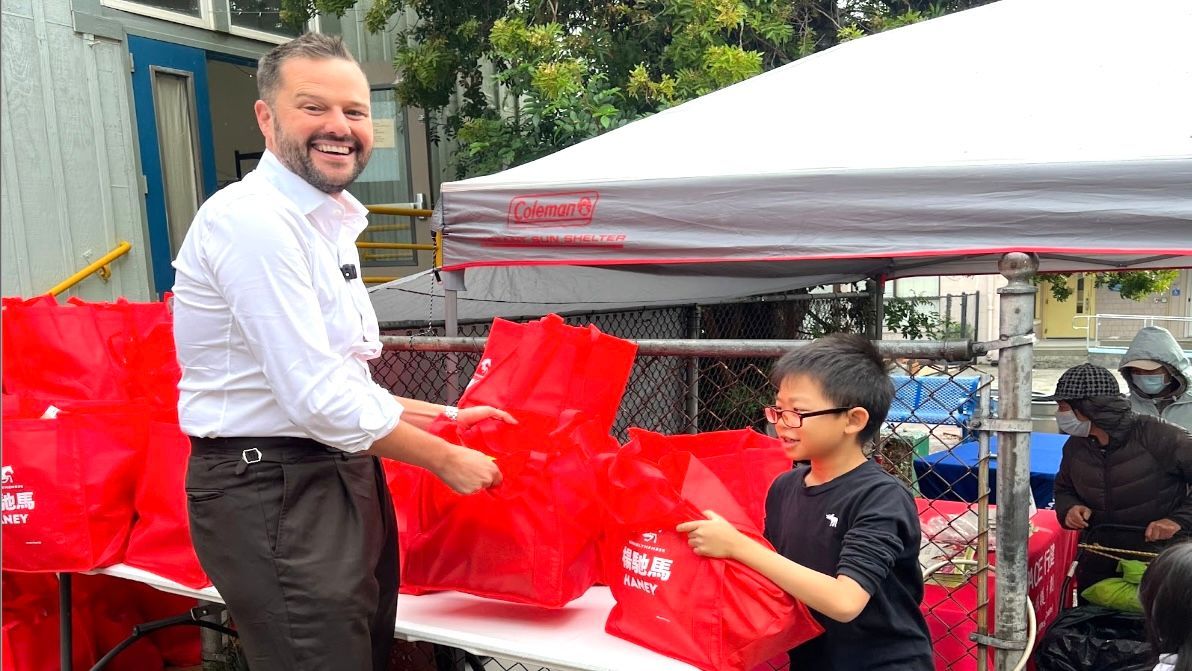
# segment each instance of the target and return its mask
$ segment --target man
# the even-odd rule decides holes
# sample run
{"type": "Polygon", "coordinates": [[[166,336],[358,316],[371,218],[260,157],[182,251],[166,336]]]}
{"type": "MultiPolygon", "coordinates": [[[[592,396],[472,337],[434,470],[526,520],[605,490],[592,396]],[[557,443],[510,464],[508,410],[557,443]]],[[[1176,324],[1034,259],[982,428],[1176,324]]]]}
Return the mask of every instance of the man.
{"type": "Polygon", "coordinates": [[[1192,364],[1186,357],[1181,347],[1168,330],[1155,326],[1146,326],[1137,333],[1121,362],[1120,371],[1129,388],[1132,409],[1137,413],[1156,416],[1192,432],[1192,364]]]}
{"type": "Polygon", "coordinates": [[[254,172],[210,198],[197,214],[175,263],[175,336],[181,368],[180,420],[192,443],[187,482],[191,530],[199,560],[226,601],[253,671],[324,669],[371,671],[386,667],[394,630],[398,568],[395,517],[377,457],[399,459],[428,469],[464,495],[501,483],[501,473],[486,455],[444,441],[422,430],[442,412],[466,426],[485,420],[514,421],[505,412],[488,407],[462,410],[392,396],[371,380],[368,364],[381,350],[377,320],[361,278],[355,240],[365,226],[366,209],[344,189],[364,170],[373,144],[368,81],[339,38],[310,33],[274,49],[259,62],[255,114],[268,148],[254,172]]]}

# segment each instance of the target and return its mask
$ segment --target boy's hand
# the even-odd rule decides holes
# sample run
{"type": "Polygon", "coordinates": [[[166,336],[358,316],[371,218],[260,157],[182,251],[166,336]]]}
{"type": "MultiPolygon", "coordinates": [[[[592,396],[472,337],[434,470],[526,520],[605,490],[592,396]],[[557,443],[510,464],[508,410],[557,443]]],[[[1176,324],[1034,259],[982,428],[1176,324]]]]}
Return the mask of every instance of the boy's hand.
{"type": "Polygon", "coordinates": [[[722,517],[712,511],[704,511],[707,519],[682,523],[676,527],[676,532],[689,534],[689,544],[697,555],[718,558],[732,558],[747,538],[722,517]]]}

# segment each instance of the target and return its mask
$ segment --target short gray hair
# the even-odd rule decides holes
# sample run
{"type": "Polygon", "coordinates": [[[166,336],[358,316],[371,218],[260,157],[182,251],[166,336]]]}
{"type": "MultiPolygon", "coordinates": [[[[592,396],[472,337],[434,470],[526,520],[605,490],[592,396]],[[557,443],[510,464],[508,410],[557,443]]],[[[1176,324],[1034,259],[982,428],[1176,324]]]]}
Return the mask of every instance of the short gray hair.
{"type": "Polygon", "coordinates": [[[287,60],[295,58],[304,58],[317,60],[342,59],[355,63],[356,61],[345,45],[341,36],[312,33],[304,34],[271,50],[259,60],[257,72],[257,83],[259,98],[271,104],[280,84],[282,64],[287,60]]]}

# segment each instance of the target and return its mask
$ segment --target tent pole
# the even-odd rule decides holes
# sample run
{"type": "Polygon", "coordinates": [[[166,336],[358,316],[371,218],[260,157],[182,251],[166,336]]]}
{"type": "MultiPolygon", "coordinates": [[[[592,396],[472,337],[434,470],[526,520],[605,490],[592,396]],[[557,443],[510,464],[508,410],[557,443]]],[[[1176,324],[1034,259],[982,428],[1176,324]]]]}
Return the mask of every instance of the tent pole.
{"type": "MultiPolygon", "coordinates": [[[[458,311],[458,292],[466,289],[464,271],[443,272],[444,300],[444,337],[452,338],[459,336],[458,311]]],[[[446,391],[448,404],[456,403],[460,394],[459,365],[458,354],[454,352],[447,352],[445,366],[446,391]]]]}
{"type": "Polygon", "coordinates": [[[1027,651],[1022,649],[1027,639],[1029,507],[1031,498],[1029,452],[1032,385],[1034,312],[1036,288],[1031,281],[1039,266],[1038,256],[1013,251],[1004,255],[999,263],[999,272],[1010,281],[1007,286],[998,290],[1000,297],[1000,340],[1006,343],[999,353],[998,445],[997,522],[997,557],[995,635],[995,670],[1010,671],[1027,651]]]}
{"type": "MultiPolygon", "coordinates": [[[[686,411],[688,422],[686,429],[688,433],[694,434],[699,432],[699,392],[700,360],[698,356],[693,356],[687,359],[687,380],[686,411]]],[[[691,309],[688,326],[688,338],[692,340],[700,340],[702,331],[701,320],[701,309],[700,305],[693,305],[691,309]]]]}
{"type": "MultiPolygon", "coordinates": [[[[457,291],[452,289],[444,289],[444,337],[457,337],[459,332],[458,325],[458,314],[457,291]]],[[[458,354],[454,352],[446,352],[445,371],[447,399],[446,403],[450,405],[458,402],[460,382],[458,378],[458,354]]]]}
{"type": "Polygon", "coordinates": [[[444,319],[445,337],[458,337],[459,333],[458,324],[458,291],[449,289],[445,290],[444,305],[444,319]]]}

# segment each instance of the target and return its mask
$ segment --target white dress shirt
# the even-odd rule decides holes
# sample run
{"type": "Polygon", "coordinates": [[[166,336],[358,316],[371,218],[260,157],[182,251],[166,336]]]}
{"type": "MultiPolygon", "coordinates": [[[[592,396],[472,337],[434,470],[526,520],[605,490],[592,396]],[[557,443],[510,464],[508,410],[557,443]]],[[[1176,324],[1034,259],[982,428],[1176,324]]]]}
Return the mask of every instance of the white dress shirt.
{"type": "Polygon", "coordinates": [[[354,264],[359,276],[360,260],[354,241],[366,226],[366,209],[346,191],[334,197],[312,187],[267,151],[254,171],[213,195],[199,210],[175,261],[174,310],[175,341],[182,370],[179,409],[182,431],[196,437],[302,436],[351,452],[364,450],[395,427],[402,411],[397,400],[372,380],[367,361],[380,355],[378,322],[361,277],[346,281],[340,266],[354,264]]]}

